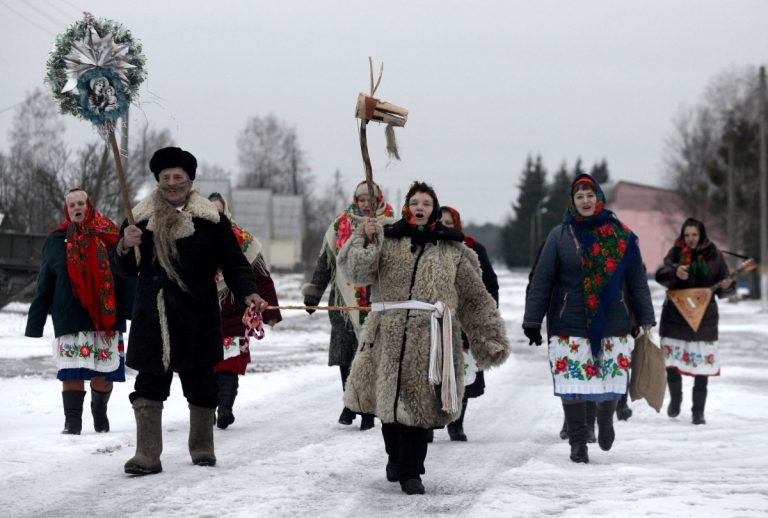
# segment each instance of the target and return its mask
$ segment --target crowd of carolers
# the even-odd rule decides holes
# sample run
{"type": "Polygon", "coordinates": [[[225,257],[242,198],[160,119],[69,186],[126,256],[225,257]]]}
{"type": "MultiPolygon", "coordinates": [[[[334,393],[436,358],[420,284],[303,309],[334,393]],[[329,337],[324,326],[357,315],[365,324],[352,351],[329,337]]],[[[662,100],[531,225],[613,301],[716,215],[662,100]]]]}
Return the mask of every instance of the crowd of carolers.
{"type": "MultiPolygon", "coordinates": [[[[26,336],[40,337],[49,312],[54,326],[53,356],[61,382],[65,422],[63,434],[81,434],[87,380],[95,432],[109,432],[107,408],[114,382],[125,382],[125,365],[138,371],[130,398],[136,421],[136,454],[123,466],[126,474],[143,475],[162,472],[162,413],[174,374],[178,375],[190,410],[189,451],[194,465],[215,466],[214,429],[232,426],[239,377],[245,374],[252,344],[241,319],[246,308],[278,307],[277,293],[257,239],[234,222],[226,198],[215,192],[206,200],[192,189],[198,163],[192,154],[177,147],[159,149],[148,163],[158,186],[133,209],[134,222],[117,226],[98,212],[85,191],[75,187],[64,195],[64,222],[52,230],[45,244],[35,296],[29,310],[26,336]],[[127,347],[123,344],[127,318],[133,320],[127,347]]],[[[359,414],[361,430],[370,430],[379,418],[386,457],[385,475],[407,494],[423,494],[424,461],[435,430],[446,427],[451,441],[467,441],[464,424],[468,401],[485,393],[484,369],[502,364],[511,353],[506,327],[498,309],[498,282],[484,246],[463,232],[460,211],[440,204],[432,186],[418,181],[411,185],[398,216],[378,185],[362,182],[355,187],[350,204],[330,222],[312,278],[301,288],[308,314],[312,314],[330,285],[328,305],[343,308],[328,311],[331,327],[328,365],[339,367],[341,382],[339,423],[350,426],[359,414]]],[[[562,402],[564,421],[561,437],[569,440],[571,461],[589,463],[588,442],[610,451],[615,438],[614,414],[625,420],[632,414],[626,403],[633,338],[657,325],[637,236],[608,209],[600,185],[588,174],[574,179],[565,217],[543,243],[527,289],[523,330],[531,344],[541,345],[544,317],[554,393],[562,402]]],[[[673,304],[665,300],[660,325],[661,344],[666,357],[670,418],[681,414],[682,375],[693,376],[692,423],[703,425],[708,377],[719,375],[717,304],[712,296],[701,326],[695,332],[673,304]]],[[[688,219],[655,278],[668,289],[711,288],[720,298],[733,292],[734,285],[719,249],[708,239],[703,222],[688,219]]],[[[279,309],[264,309],[260,319],[271,327],[282,320],[279,309]]]]}

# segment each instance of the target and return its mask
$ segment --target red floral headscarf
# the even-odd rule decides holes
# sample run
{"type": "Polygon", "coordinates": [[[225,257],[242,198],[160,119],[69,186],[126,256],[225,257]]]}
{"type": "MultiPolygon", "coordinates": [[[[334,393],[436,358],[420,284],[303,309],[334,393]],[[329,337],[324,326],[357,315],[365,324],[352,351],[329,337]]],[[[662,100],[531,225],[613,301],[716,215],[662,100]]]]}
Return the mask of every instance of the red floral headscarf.
{"type": "Polygon", "coordinates": [[[67,266],[70,283],[74,294],[88,312],[97,330],[110,330],[116,321],[116,306],[114,284],[114,279],[109,262],[108,247],[116,244],[119,237],[118,228],[113,222],[103,216],[93,207],[91,200],[86,198],[86,215],[82,223],[78,223],[71,221],[66,202],[64,208],[65,221],[54,229],[50,233],[65,231],[67,236],[66,248],[67,266]]]}
{"type": "Polygon", "coordinates": [[[457,210],[451,207],[447,206],[441,206],[440,209],[443,210],[447,210],[451,214],[454,224],[454,229],[459,232],[463,233],[464,235],[464,242],[467,246],[472,247],[476,244],[476,240],[470,236],[464,233],[463,230],[460,214],[457,210]]]}

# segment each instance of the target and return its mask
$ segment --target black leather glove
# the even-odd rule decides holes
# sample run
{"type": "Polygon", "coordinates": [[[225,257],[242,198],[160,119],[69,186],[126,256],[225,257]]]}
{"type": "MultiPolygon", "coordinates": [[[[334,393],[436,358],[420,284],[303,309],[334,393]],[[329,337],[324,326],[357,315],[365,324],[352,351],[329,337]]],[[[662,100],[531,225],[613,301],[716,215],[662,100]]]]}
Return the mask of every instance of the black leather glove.
{"type": "Polygon", "coordinates": [[[529,345],[534,345],[538,346],[542,345],[542,337],[540,329],[532,328],[524,328],[524,332],[525,336],[529,339],[529,345]]]}
{"type": "MultiPolygon", "coordinates": [[[[319,300],[311,298],[305,298],[304,301],[304,305],[307,306],[316,306],[319,304],[319,300]]],[[[306,312],[310,315],[311,315],[317,310],[313,309],[306,309],[306,312]]]]}

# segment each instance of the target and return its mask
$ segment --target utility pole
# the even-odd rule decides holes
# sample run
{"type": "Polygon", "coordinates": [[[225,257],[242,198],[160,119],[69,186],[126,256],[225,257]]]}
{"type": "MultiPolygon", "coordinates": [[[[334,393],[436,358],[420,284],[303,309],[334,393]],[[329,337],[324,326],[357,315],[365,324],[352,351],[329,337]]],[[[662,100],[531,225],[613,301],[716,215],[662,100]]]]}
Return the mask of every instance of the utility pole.
{"type": "Polygon", "coordinates": [[[760,158],[760,270],[761,304],[763,311],[768,311],[768,159],[766,145],[766,140],[768,136],[766,102],[766,75],[765,66],[760,66],[759,98],[760,114],[759,112],[760,132],[759,154],[760,158]]]}
{"type": "Polygon", "coordinates": [[[736,231],[735,226],[736,221],[735,214],[735,176],[734,154],[735,124],[732,113],[730,114],[727,121],[725,134],[727,158],[727,217],[726,224],[727,242],[728,250],[734,251],[736,249],[735,236],[736,231]]]}

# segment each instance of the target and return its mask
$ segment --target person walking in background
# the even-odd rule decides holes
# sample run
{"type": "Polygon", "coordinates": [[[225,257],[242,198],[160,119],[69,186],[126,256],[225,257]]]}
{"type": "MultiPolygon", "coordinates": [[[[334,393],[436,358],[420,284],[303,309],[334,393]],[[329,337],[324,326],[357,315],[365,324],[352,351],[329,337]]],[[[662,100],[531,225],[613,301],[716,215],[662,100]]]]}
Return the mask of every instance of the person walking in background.
{"type": "MultiPolygon", "coordinates": [[[[692,395],[692,422],[697,425],[706,424],[704,413],[707,396],[708,377],[720,374],[720,356],[717,344],[719,315],[716,299],[712,295],[698,330],[694,331],[669,298],[665,299],[662,311],[660,327],[661,346],[664,350],[670,399],[667,412],[670,417],[679,416],[682,400],[682,374],[695,377],[692,395]]],[[[714,288],[714,294],[721,298],[729,296],[736,290],[734,280],[728,277],[728,269],[720,250],[708,239],[704,223],[689,217],[683,224],[679,236],[665,257],[663,265],[656,272],[656,281],[670,290],[697,288],[714,288]]]]}
{"type": "Polygon", "coordinates": [[[535,270],[526,302],[523,329],[531,343],[542,344],[541,323],[546,313],[549,333],[549,355],[555,395],[561,398],[567,422],[572,462],[589,463],[587,444],[587,401],[597,402],[598,445],[605,451],[611,450],[615,437],[613,418],[617,400],[626,392],[632,344],[630,334],[632,326],[630,312],[634,312],[639,323],[648,331],[656,322],[636,236],[605,206],[605,198],[599,184],[589,175],[583,174],[576,177],[571,186],[571,200],[564,221],[549,233],[535,270]]]}
{"type": "MultiPolygon", "coordinates": [[[[239,385],[238,376],[245,375],[247,364],[251,362],[249,338],[244,335],[243,315],[247,308],[242,302],[235,299],[234,295],[227,286],[220,270],[216,275],[216,282],[220,303],[223,334],[223,360],[215,365],[214,369],[218,390],[218,403],[216,424],[218,428],[225,429],[235,421],[233,407],[238,391],[239,385]]],[[[240,249],[251,266],[257,282],[258,293],[268,303],[273,306],[279,305],[275,287],[265,260],[261,253],[262,244],[247,231],[238,226],[234,221],[226,199],[219,193],[213,193],[207,198],[212,202],[219,212],[225,214],[230,221],[240,249]]],[[[263,312],[262,317],[271,328],[282,319],[279,309],[271,309],[263,312]]]]}
{"type": "Polygon", "coordinates": [[[428,447],[427,431],[451,423],[460,417],[464,389],[463,357],[460,344],[460,321],[468,337],[472,354],[482,368],[502,364],[510,354],[506,328],[493,299],[483,284],[477,255],[463,245],[463,235],[440,224],[440,205],[434,190],[424,182],[413,182],[406,196],[401,219],[384,227],[374,218],[367,218],[364,225],[358,227],[339,252],[338,267],[352,283],[371,286],[372,313],[368,316],[352,366],[345,393],[345,405],[356,412],[376,414],[382,422],[382,433],[388,458],[386,472],[387,480],[400,483],[402,491],[408,494],[423,494],[425,489],[421,479],[428,447]],[[451,320],[454,310],[459,321],[451,320]]]}
{"type": "MultiPolygon", "coordinates": [[[[362,286],[352,285],[336,265],[337,254],[364,218],[374,216],[366,181],[362,181],[355,188],[352,203],[336,216],[326,232],[319,257],[310,282],[302,286],[305,306],[314,306],[318,305],[327,286],[331,285],[328,304],[355,307],[368,307],[370,303],[370,286],[362,286]]],[[[328,312],[331,328],[328,366],[339,366],[343,391],[346,387],[346,383],[358,343],[358,336],[363,323],[368,314],[366,311],[352,312],[334,310],[328,312]]],[[[373,183],[374,194],[376,201],[375,217],[384,224],[394,221],[394,212],[390,204],[385,201],[382,190],[377,184],[373,183]]],[[[357,415],[345,406],[338,420],[340,424],[351,425],[357,415]]],[[[370,414],[362,414],[360,429],[366,430],[374,427],[374,416],[370,414]]],[[[311,315],[315,311],[310,309],[306,311],[311,315]]]]}
{"type": "Polygon", "coordinates": [[[124,466],[125,472],[134,476],[162,472],[160,457],[162,450],[162,403],[168,398],[174,372],[178,373],[190,412],[189,451],[194,465],[213,466],[216,462],[213,439],[214,414],[218,403],[218,391],[212,367],[223,359],[221,316],[215,278],[219,269],[237,301],[260,308],[263,301],[258,295],[256,279],[252,269],[239,247],[229,219],[217,211],[213,204],[192,190],[198,163],[192,154],[177,147],[167,147],[156,151],[148,164],[158,183],[157,188],[133,209],[136,225],[123,223],[113,262],[120,275],[138,277],[138,289],[135,302],[126,363],[138,372],[131,397],[137,428],[136,454],[124,466]],[[140,247],[142,260],[138,266],[131,248],[140,247]]]}
{"type": "Polygon", "coordinates": [[[63,433],[79,435],[82,429],[82,416],[85,393],[84,382],[90,379],[91,409],[95,432],[109,432],[110,426],[106,412],[114,382],[125,382],[125,367],[123,333],[126,329],[126,317],[130,312],[132,292],[122,280],[114,278],[109,260],[109,251],[118,241],[118,230],[115,224],[100,214],[93,206],[86,191],[76,187],[67,192],[64,202],[64,222],[51,231],[44,245],[35,294],[29,310],[25,335],[31,337],[41,337],[48,313],[52,316],[55,338],[53,345],[53,358],[58,369],[57,378],[62,381],[62,395],[65,418],[63,433]]]}
{"type": "MultiPolygon", "coordinates": [[[[447,228],[452,228],[464,235],[464,243],[477,254],[482,272],[482,281],[488,292],[493,298],[498,309],[499,297],[499,287],[497,277],[484,246],[463,232],[460,214],[456,209],[446,206],[441,206],[441,223],[447,228]]],[[[468,399],[479,397],[484,394],[485,386],[483,369],[475,369],[475,361],[471,356],[469,343],[467,335],[462,331],[461,335],[465,362],[474,373],[474,379],[470,382],[466,381],[462,403],[462,411],[460,417],[446,426],[451,441],[468,441],[464,430],[463,425],[467,407],[468,399]]]]}

